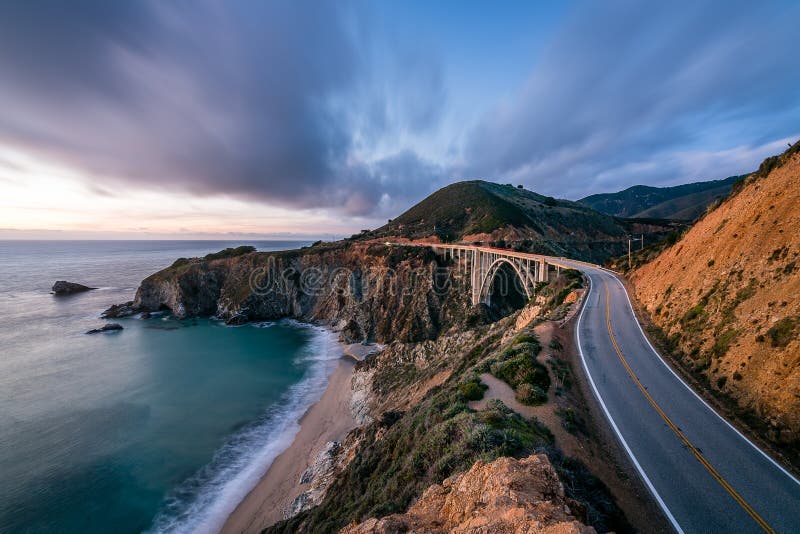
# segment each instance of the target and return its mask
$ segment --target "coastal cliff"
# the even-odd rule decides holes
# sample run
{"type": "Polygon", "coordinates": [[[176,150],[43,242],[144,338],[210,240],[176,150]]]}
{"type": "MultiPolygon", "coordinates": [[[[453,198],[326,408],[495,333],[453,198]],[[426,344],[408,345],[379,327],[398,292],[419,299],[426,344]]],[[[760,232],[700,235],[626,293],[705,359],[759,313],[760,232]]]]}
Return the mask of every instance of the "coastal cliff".
{"type": "Polygon", "coordinates": [[[442,276],[442,269],[448,263],[425,247],[393,247],[381,244],[341,243],[334,246],[320,246],[292,251],[269,253],[248,252],[230,257],[206,259],[180,259],[171,266],[148,277],[141,284],[132,303],[110,308],[105,315],[111,317],[168,309],[175,317],[214,316],[231,324],[291,317],[306,321],[324,323],[341,332],[342,339],[349,342],[372,341],[417,341],[436,338],[440,333],[455,325],[481,322],[483,310],[470,306],[468,290],[460,290],[461,278],[442,276]]]}

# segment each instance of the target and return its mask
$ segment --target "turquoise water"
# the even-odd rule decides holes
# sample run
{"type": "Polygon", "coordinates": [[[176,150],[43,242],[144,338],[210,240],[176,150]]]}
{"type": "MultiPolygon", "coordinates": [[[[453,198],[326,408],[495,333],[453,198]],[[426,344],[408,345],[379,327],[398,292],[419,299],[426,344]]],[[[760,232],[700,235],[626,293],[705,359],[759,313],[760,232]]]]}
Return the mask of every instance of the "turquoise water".
{"type": "MultiPolygon", "coordinates": [[[[97,315],[110,304],[131,299],[139,279],[181,256],[197,256],[232,245],[224,242],[0,242],[0,511],[0,532],[204,532],[214,532],[297,431],[297,420],[322,391],[339,354],[334,339],[322,329],[287,321],[231,328],[210,320],[175,320],[167,316],[121,320],[123,332],[85,336],[84,331],[104,324],[97,315]],[[79,282],[102,289],[69,297],[54,297],[47,292],[56,278],[79,282]]],[[[263,250],[298,246],[263,242],[254,244],[263,250]]]]}

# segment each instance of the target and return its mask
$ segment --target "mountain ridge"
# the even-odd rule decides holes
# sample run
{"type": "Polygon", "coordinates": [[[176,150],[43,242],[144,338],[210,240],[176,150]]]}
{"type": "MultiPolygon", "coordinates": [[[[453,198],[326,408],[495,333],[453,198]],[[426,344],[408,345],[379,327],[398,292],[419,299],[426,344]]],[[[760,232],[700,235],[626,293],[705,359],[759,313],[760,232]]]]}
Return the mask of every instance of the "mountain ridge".
{"type": "Polygon", "coordinates": [[[692,221],[704,213],[709,206],[728,195],[736,182],[748,177],[748,174],[731,176],[724,179],[689,183],[676,186],[662,187],[635,185],[618,192],[589,195],[576,202],[612,216],[633,218],[648,217],[692,221]]]}

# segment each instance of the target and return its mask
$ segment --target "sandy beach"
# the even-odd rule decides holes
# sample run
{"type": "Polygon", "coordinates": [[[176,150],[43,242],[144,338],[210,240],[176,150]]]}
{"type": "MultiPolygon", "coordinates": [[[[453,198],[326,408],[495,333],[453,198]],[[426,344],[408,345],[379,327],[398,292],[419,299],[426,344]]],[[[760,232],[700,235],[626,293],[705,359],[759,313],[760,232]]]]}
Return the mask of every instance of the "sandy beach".
{"type": "Polygon", "coordinates": [[[324,449],[328,442],[342,440],[356,425],[350,410],[351,382],[355,360],[361,360],[379,347],[357,344],[343,345],[343,356],[332,374],[328,385],[319,402],[315,404],[305,413],[300,422],[300,429],[291,445],[278,456],[256,486],[236,508],[226,521],[221,531],[225,534],[234,534],[259,532],[265,527],[283,519],[282,509],[310,486],[299,482],[302,474],[311,463],[324,449]]]}

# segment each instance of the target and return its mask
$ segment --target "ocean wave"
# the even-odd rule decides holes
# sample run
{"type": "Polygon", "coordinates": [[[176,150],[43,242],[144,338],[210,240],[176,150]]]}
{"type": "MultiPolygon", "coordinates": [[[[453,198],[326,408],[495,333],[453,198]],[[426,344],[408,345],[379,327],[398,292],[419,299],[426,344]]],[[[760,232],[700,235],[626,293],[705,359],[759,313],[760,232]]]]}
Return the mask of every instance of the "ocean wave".
{"type": "Polygon", "coordinates": [[[215,454],[213,460],[171,492],[148,531],[154,533],[217,533],[236,507],[256,485],[277,456],[289,446],[300,429],[299,420],[309,407],[319,400],[340,355],[340,350],[334,334],[320,327],[293,321],[285,321],[288,326],[307,329],[313,332],[312,339],[302,352],[302,360],[310,363],[308,370],[300,381],[294,385],[256,421],[233,434],[215,454]]]}

